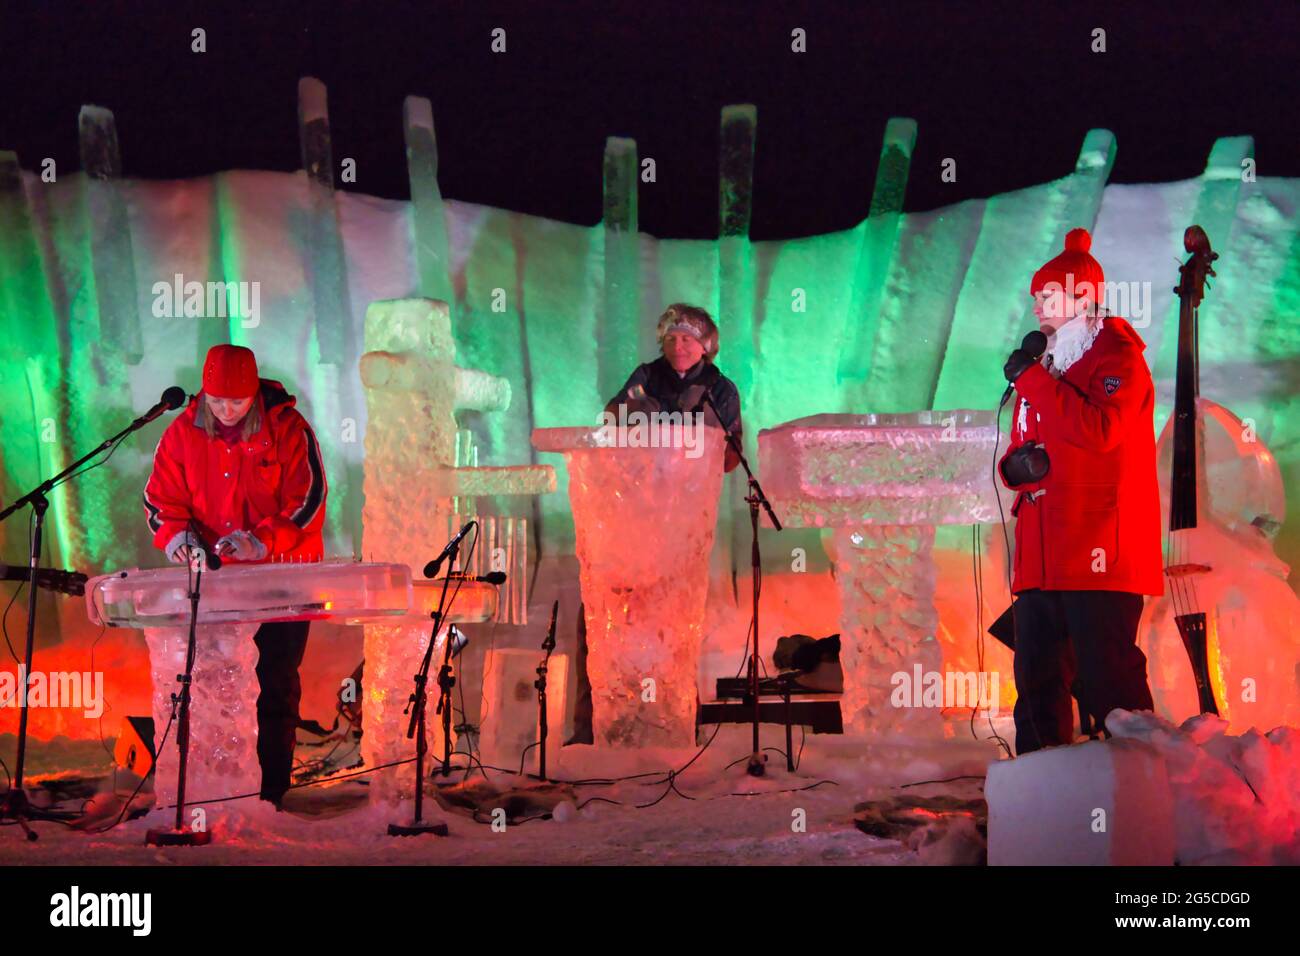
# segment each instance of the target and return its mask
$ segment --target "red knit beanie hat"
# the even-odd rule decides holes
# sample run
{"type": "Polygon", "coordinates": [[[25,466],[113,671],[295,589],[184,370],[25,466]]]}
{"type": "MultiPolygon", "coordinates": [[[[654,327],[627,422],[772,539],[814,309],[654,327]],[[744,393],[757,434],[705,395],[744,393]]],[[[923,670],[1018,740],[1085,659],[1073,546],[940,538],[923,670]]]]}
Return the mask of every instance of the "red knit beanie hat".
{"type": "Polygon", "coordinates": [[[1063,290],[1078,298],[1091,297],[1094,303],[1101,304],[1103,297],[1104,274],[1100,264],[1089,253],[1092,239],[1088,231],[1082,228],[1076,228],[1069,231],[1065,238],[1064,251],[1049,261],[1033,275],[1030,292],[1033,296],[1053,282],[1063,290]]]}
{"type": "Polygon", "coordinates": [[[209,349],[204,363],[202,381],[203,391],[208,395],[220,398],[242,399],[254,396],[258,391],[259,377],[254,353],[248,348],[227,344],[219,344],[209,349]]]}

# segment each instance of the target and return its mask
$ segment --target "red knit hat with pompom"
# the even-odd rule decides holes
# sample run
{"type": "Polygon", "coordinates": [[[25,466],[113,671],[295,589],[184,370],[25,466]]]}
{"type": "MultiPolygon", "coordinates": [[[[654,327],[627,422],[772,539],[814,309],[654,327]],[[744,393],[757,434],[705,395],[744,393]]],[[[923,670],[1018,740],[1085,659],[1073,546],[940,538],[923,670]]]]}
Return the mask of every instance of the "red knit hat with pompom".
{"type": "Polygon", "coordinates": [[[202,381],[203,390],[207,395],[220,398],[242,399],[254,396],[258,392],[259,376],[254,354],[249,348],[228,344],[218,344],[209,349],[204,363],[202,381]]]}
{"type": "Polygon", "coordinates": [[[1081,228],[1069,230],[1065,238],[1064,251],[1049,261],[1033,275],[1030,293],[1035,295],[1050,284],[1055,283],[1062,289],[1078,298],[1091,297],[1096,304],[1103,300],[1104,273],[1100,264],[1089,253],[1092,240],[1088,230],[1081,228]]]}

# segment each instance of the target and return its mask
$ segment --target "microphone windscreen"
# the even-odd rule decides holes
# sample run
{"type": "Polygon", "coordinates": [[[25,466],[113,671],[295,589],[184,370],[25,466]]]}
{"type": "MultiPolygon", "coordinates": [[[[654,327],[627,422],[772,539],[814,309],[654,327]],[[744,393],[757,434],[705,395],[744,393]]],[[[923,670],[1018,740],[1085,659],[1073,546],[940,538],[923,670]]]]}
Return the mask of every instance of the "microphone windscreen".
{"type": "Polygon", "coordinates": [[[1028,333],[1022,341],[1021,350],[1032,357],[1037,358],[1041,356],[1046,349],[1047,343],[1047,337],[1041,330],[1035,330],[1028,333]]]}
{"type": "Polygon", "coordinates": [[[162,393],[161,401],[173,410],[181,407],[186,401],[186,394],[184,390],[177,386],[171,386],[162,393]]]}
{"type": "Polygon", "coordinates": [[[483,576],[482,580],[487,583],[498,586],[504,584],[507,579],[507,575],[503,572],[497,571],[493,571],[483,576]]]}

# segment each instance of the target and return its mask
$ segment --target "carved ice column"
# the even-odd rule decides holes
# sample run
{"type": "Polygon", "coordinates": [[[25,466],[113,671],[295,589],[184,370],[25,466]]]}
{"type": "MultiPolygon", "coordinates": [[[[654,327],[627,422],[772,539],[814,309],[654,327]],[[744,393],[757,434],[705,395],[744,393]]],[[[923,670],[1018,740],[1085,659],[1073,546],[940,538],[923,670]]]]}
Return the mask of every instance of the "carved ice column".
{"type": "MultiPolygon", "coordinates": [[[[488,373],[456,367],[447,303],[428,299],[375,301],[367,310],[360,374],[367,398],[368,418],[365,441],[363,552],[367,559],[406,563],[417,575],[444,545],[453,496],[479,494],[536,494],[555,490],[554,470],[547,465],[509,468],[456,468],[456,409],[503,411],[510,405],[510,383],[488,373]]],[[[414,741],[406,739],[405,709],[417,670],[432,629],[432,621],[365,625],[364,721],[363,756],[367,767],[413,757],[414,741]]],[[[371,799],[390,803],[413,795],[413,764],[378,773],[371,780],[371,799]]],[[[441,730],[430,702],[428,728],[430,753],[441,752],[441,730]]]]}
{"type": "MultiPolygon", "coordinates": [[[[191,692],[190,733],[186,788],[186,804],[218,798],[260,792],[261,774],[257,753],[256,674],[257,650],[253,640],[261,622],[199,625],[196,632],[196,653],[191,692]]],[[[154,689],[153,714],[156,741],[160,741],[172,711],[171,694],[178,692],[177,675],[184,672],[189,629],[184,627],[145,627],[154,689]]],[[[154,778],[155,803],[159,808],[175,805],[177,794],[177,722],[172,723],[165,746],[159,747],[154,778]]],[[[255,802],[244,800],[206,806],[205,813],[218,811],[223,815],[255,810],[255,802]]]]}
{"type": "Polygon", "coordinates": [[[846,726],[859,733],[936,737],[943,735],[940,708],[891,705],[894,674],[905,673],[910,687],[918,674],[943,673],[943,658],[937,638],[938,615],[934,603],[936,571],[932,555],[935,525],[996,522],[999,514],[991,477],[996,428],[992,413],[964,411],[927,411],[892,415],[820,415],[794,421],[759,433],[763,481],[777,513],[788,527],[821,527],[842,597],[841,660],[844,672],[843,712],[846,726]]]}
{"type": "Polygon", "coordinates": [[[593,729],[597,746],[637,748],[649,746],[687,747],[694,743],[697,666],[708,585],[708,569],[723,475],[723,433],[717,428],[702,428],[695,448],[669,442],[670,447],[627,447],[626,432],[571,428],[534,429],[533,444],[538,450],[564,453],[567,465],[589,647],[587,663],[593,698],[593,729]]]}

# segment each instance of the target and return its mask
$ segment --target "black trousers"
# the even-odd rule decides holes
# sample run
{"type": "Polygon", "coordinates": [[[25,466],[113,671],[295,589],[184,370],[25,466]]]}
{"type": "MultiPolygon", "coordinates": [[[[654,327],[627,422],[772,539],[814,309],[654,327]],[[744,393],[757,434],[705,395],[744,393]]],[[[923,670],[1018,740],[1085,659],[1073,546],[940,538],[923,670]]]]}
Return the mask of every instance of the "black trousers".
{"type": "Polygon", "coordinates": [[[1017,754],[1023,754],[1044,747],[1071,743],[1075,739],[1070,687],[1076,685],[1081,710],[1089,714],[1097,726],[1104,727],[1104,719],[1112,709],[1153,710],[1153,702],[1147,679],[1145,654],[1135,645],[1144,596],[1120,591],[1056,591],[1030,590],[1019,593],[1014,603],[1015,638],[1014,669],[1018,698],[1014,708],[1017,754]]]}
{"type": "Polygon", "coordinates": [[[260,691],[257,701],[258,732],[257,751],[262,774],[260,798],[278,803],[290,785],[301,695],[299,668],[304,656],[310,621],[264,623],[253,638],[260,654],[256,668],[260,691]]]}

